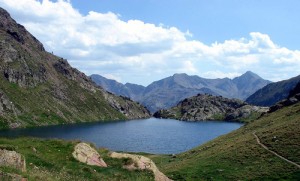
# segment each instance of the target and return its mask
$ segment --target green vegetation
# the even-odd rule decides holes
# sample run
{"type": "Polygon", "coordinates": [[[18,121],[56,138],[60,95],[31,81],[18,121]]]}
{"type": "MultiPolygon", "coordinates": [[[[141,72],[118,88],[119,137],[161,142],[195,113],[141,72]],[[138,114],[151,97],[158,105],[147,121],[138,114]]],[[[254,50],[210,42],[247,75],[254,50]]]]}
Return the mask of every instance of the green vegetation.
{"type": "Polygon", "coordinates": [[[65,79],[66,87],[70,87],[64,93],[67,98],[64,100],[60,100],[50,93],[55,91],[49,83],[44,83],[34,87],[23,88],[13,83],[9,83],[5,78],[0,78],[0,82],[3,92],[8,96],[20,113],[16,114],[9,114],[3,115],[0,124],[0,128],[7,128],[9,123],[9,122],[3,120],[8,120],[19,123],[23,126],[28,127],[33,126],[57,124],[62,124],[67,122],[72,123],[76,122],[89,121],[114,120],[127,119],[124,115],[112,108],[105,100],[101,93],[93,93],[73,84],[78,84],[70,80],[65,79]]]}
{"type": "Polygon", "coordinates": [[[225,118],[225,114],[219,114],[221,113],[213,115],[213,119],[216,120],[224,120],[225,118]]]}
{"type": "Polygon", "coordinates": [[[241,118],[239,121],[243,123],[249,123],[254,121],[258,119],[262,114],[261,112],[251,112],[249,116],[245,118],[241,118]]]}
{"type": "Polygon", "coordinates": [[[79,162],[72,157],[72,153],[77,142],[75,141],[47,140],[31,138],[26,138],[10,139],[0,138],[0,148],[4,148],[10,150],[14,150],[21,154],[25,157],[27,166],[27,171],[23,173],[19,170],[8,167],[0,167],[0,171],[7,173],[15,173],[27,178],[31,181],[38,180],[63,180],[61,181],[70,180],[70,181],[79,180],[142,180],[141,181],[154,179],[152,172],[146,171],[129,171],[121,167],[126,163],[130,163],[132,161],[128,159],[113,159],[108,156],[109,151],[105,149],[98,150],[98,151],[108,165],[108,168],[102,168],[95,166],[90,166],[79,162]]]}
{"type": "Polygon", "coordinates": [[[160,170],[170,178],[176,180],[300,180],[300,169],[293,165],[284,161],[262,148],[257,142],[252,132],[256,132],[262,143],[282,156],[300,164],[300,104],[299,103],[292,106],[284,108],[273,113],[265,115],[259,119],[247,124],[241,128],[226,135],[220,137],[203,145],[178,155],[174,158],[166,155],[155,155],[149,156],[156,163],[160,170]]]}

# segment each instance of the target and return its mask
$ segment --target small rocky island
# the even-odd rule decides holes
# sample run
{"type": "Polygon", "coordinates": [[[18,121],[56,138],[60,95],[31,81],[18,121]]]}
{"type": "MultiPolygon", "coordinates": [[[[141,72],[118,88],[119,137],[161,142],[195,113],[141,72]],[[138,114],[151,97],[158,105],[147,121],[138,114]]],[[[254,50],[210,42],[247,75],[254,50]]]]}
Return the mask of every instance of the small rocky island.
{"type": "Polygon", "coordinates": [[[238,121],[245,121],[250,120],[256,118],[261,115],[262,112],[267,112],[269,108],[250,105],[243,101],[237,99],[233,99],[225,98],[221,96],[214,96],[206,94],[199,94],[196,96],[191,97],[183,100],[179,102],[176,106],[169,109],[165,109],[157,111],[153,116],[157,118],[167,118],[180,120],[187,121],[196,121],[215,120],[238,121]]]}

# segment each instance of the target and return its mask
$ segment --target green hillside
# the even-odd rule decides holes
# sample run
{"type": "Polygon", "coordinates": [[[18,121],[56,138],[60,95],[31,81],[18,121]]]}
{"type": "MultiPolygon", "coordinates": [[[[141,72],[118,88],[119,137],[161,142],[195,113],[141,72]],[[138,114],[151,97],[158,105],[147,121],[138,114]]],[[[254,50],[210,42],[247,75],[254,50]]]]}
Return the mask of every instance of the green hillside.
{"type": "Polygon", "coordinates": [[[175,156],[152,156],[161,171],[165,173],[170,178],[177,180],[300,180],[300,168],[279,158],[265,149],[257,143],[254,133],[259,137],[260,141],[270,149],[282,156],[300,165],[300,102],[295,105],[281,109],[273,113],[265,115],[259,119],[246,125],[241,128],[226,135],[220,137],[208,143],[184,153],[175,156]]]}

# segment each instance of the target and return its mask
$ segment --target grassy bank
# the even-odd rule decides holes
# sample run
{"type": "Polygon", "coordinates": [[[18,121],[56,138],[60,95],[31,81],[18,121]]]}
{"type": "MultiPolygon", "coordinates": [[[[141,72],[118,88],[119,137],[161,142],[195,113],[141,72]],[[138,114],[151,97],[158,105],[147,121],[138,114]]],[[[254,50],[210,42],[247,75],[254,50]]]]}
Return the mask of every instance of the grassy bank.
{"type": "Polygon", "coordinates": [[[171,156],[165,156],[154,155],[150,156],[155,162],[161,171],[166,174],[169,178],[176,180],[300,180],[300,169],[293,165],[277,157],[260,146],[252,133],[256,132],[262,143],[266,145],[269,149],[274,151],[282,156],[300,164],[300,103],[291,106],[270,114],[266,115],[259,119],[246,125],[241,128],[226,135],[220,137],[203,145],[184,153],[177,155],[175,159],[171,156]]]}
{"type": "Polygon", "coordinates": [[[79,162],[72,157],[72,153],[77,142],[73,141],[50,140],[31,138],[24,138],[12,139],[0,138],[0,148],[5,148],[10,150],[14,150],[21,154],[25,157],[27,165],[27,171],[21,174],[21,171],[7,167],[0,167],[0,171],[19,174],[31,181],[50,180],[61,180],[63,181],[68,180],[73,181],[78,180],[142,180],[140,181],[148,180],[154,180],[153,174],[148,171],[128,171],[122,168],[124,163],[128,162],[128,159],[113,159],[108,156],[108,150],[104,149],[99,149],[98,151],[108,165],[108,168],[102,168],[95,166],[89,166],[79,162]]]}

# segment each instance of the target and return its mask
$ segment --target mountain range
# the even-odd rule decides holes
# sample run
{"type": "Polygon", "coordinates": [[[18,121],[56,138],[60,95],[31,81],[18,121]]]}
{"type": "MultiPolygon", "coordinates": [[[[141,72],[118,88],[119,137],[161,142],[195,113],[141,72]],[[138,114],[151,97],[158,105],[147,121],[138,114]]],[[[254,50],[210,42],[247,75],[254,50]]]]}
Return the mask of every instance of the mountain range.
{"type": "Polygon", "coordinates": [[[79,122],[109,120],[131,119],[138,118],[145,118],[150,116],[149,112],[141,105],[126,98],[111,94],[95,84],[88,76],[76,69],[71,67],[65,59],[46,52],[42,44],[21,25],[11,18],[8,12],[0,7],[0,128],[10,128],[70,123],[79,122]]]}
{"type": "Polygon", "coordinates": [[[98,85],[103,87],[106,90],[115,94],[125,96],[139,102],[148,108],[152,112],[162,109],[169,108],[176,105],[180,101],[184,99],[201,93],[202,94],[207,93],[213,95],[220,95],[227,98],[235,98],[245,100],[249,96],[259,89],[270,83],[270,81],[263,79],[256,74],[250,71],[248,71],[242,75],[233,79],[226,78],[220,79],[208,79],[197,76],[190,76],[186,74],[175,74],[172,76],[156,81],[146,87],[139,85],[127,83],[123,84],[113,80],[108,79],[99,75],[94,74],[89,77],[98,85]]]}
{"type": "Polygon", "coordinates": [[[246,101],[247,102],[251,104],[262,106],[271,106],[277,103],[277,102],[287,98],[292,90],[293,90],[300,81],[300,75],[295,77],[294,77],[287,80],[271,83],[255,92],[255,93],[247,98],[246,101]]]}

